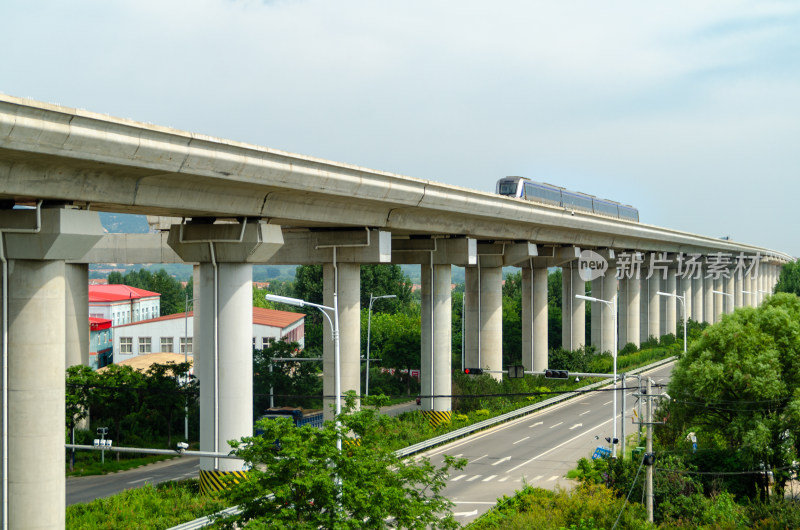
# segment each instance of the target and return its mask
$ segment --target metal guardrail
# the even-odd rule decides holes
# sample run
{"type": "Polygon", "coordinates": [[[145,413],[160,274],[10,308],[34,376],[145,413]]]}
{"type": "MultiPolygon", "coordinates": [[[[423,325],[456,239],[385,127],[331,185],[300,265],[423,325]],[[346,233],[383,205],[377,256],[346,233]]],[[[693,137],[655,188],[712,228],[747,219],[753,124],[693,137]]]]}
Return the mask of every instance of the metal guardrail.
{"type": "MultiPolygon", "coordinates": [[[[398,456],[405,457],[431,448],[487,428],[531,413],[579,395],[584,391],[600,387],[612,383],[612,379],[606,379],[581,388],[580,391],[572,391],[529,406],[524,407],[442,435],[399,450],[395,452],[398,456]]],[[[171,528],[168,530],[197,530],[213,523],[213,516],[207,516],[171,528]]],[[[635,375],[639,373],[654,369],[674,361],[677,357],[673,356],[625,373],[627,375],[635,375]]],[[[241,513],[242,509],[236,506],[219,512],[220,515],[233,515],[241,513]]]]}

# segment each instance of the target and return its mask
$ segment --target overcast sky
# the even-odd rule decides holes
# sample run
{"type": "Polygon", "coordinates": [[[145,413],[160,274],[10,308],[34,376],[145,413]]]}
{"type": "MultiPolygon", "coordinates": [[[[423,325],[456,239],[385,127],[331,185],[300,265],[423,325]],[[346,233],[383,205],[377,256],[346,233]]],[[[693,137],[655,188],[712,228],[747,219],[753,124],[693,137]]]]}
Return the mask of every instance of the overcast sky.
{"type": "Polygon", "coordinates": [[[798,200],[800,193],[800,1],[754,1],[672,0],[668,2],[618,1],[437,1],[73,0],[1,0],[0,13],[3,28],[0,52],[0,92],[412,176],[491,192],[500,176],[521,175],[637,206],[643,222],[742,241],[800,256],[798,200]]]}

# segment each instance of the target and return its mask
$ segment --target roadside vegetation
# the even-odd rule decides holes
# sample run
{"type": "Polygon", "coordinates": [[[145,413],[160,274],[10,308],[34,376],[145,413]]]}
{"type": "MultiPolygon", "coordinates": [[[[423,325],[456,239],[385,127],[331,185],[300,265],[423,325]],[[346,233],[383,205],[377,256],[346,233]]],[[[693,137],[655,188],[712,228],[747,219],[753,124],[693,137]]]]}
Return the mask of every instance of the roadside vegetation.
{"type": "Polygon", "coordinates": [[[741,308],[703,331],[679,360],[666,390],[673,399],[663,401],[656,414],[654,432],[654,525],[645,522],[643,504],[645,470],[640,455],[617,459],[580,460],[574,475],[582,484],[573,491],[552,493],[528,487],[512,499],[502,499],[499,506],[474,523],[470,528],[611,528],[609,516],[622,517],[617,528],[672,528],[743,529],[800,528],[800,505],[795,488],[798,470],[800,433],[800,298],[793,294],[775,294],[757,308],[741,308]],[[594,500],[600,491],[611,499],[606,512],[596,510],[594,500]]]}

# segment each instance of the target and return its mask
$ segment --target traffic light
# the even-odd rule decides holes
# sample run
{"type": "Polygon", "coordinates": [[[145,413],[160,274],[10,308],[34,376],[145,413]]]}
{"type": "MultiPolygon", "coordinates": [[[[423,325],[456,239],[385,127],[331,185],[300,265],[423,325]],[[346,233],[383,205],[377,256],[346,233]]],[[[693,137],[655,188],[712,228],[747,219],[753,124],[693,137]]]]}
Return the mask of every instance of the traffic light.
{"type": "Polygon", "coordinates": [[[545,370],[545,377],[548,378],[567,379],[569,376],[569,372],[566,370],[545,370]]]}
{"type": "Polygon", "coordinates": [[[481,368],[465,368],[463,373],[470,375],[482,375],[483,373],[483,369],[481,368]]]}

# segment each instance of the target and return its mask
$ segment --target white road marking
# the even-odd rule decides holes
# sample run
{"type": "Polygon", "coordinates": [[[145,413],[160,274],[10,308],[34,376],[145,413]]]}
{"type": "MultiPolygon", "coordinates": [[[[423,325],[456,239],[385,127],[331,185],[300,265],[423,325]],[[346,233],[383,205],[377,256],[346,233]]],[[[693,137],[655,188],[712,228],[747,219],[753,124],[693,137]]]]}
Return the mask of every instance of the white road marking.
{"type": "Polygon", "coordinates": [[[468,517],[472,516],[477,515],[478,511],[476,508],[475,510],[474,510],[470,512],[457,512],[453,513],[453,516],[458,517],[468,517]]]}
{"type": "Polygon", "coordinates": [[[613,401],[609,401],[603,404],[603,406],[610,404],[614,401],[612,400],[613,401]]]}
{"type": "Polygon", "coordinates": [[[488,454],[486,454],[473,460],[469,461],[469,463],[473,463],[478,461],[488,456],[488,454]]]}
{"type": "Polygon", "coordinates": [[[496,477],[498,476],[496,475],[490,475],[490,476],[482,480],[482,482],[487,482],[491,480],[496,477]]]}
{"type": "Polygon", "coordinates": [[[495,466],[503,462],[510,460],[511,458],[510,456],[506,456],[506,457],[500,459],[496,462],[491,465],[494,466],[495,466]]]}
{"type": "Polygon", "coordinates": [[[453,482],[457,481],[467,476],[465,475],[467,474],[462,474],[450,480],[453,482]]]}
{"type": "Polygon", "coordinates": [[[540,476],[536,476],[533,480],[532,478],[533,481],[537,481],[541,479],[542,478],[544,477],[542,475],[538,475],[540,476]]]}
{"type": "Polygon", "coordinates": [[[512,443],[514,444],[511,445],[515,445],[526,440],[530,438],[530,436],[528,436],[526,437],[512,443]]]}
{"type": "Polygon", "coordinates": [[[559,423],[553,425],[549,427],[551,429],[560,425],[564,423],[563,422],[559,422],[559,423]]]}
{"type": "Polygon", "coordinates": [[[581,423],[577,424],[576,424],[569,428],[569,430],[572,430],[579,427],[581,427],[584,425],[581,423]]]}
{"type": "Polygon", "coordinates": [[[552,476],[547,480],[549,481],[553,481],[559,478],[559,477],[557,474],[556,476],[552,476]]]}
{"type": "Polygon", "coordinates": [[[530,426],[530,428],[536,427],[536,426],[544,424],[542,423],[544,422],[540,421],[538,422],[537,422],[530,426]]]}
{"type": "MultiPolygon", "coordinates": [[[[585,433],[581,433],[577,435],[556,446],[551,448],[521,464],[510,469],[505,472],[507,473],[512,472],[549,453],[573,441],[582,436],[585,436],[585,433]]],[[[592,429],[596,429],[605,425],[612,422],[614,418],[612,418],[592,428],[592,429]]]]}
{"type": "Polygon", "coordinates": [[[506,476],[498,480],[498,482],[503,482],[507,480],[508,480],[509,476],[506,476]]]}
{"type": "Polygon", "coordinates": [[[467,478],[467,482],[470,482],[475,480],[482,476],[483,475],[476,475],[472,477],[468,479],[467,478]]]}
{"type": "Polygon", "coordinates": [[[581,416],[582,416],[591,412],[591,410],[588,410],[584,412],[580,414],[578,415],[581,416]]]}
{"type": "Polygon", "coordinates": [[[128,482],[128,484],[133,484],[141,482],[146,482],[144,481],[152,480],[153,477],[148,477],[142,479],[128,482]]]}

